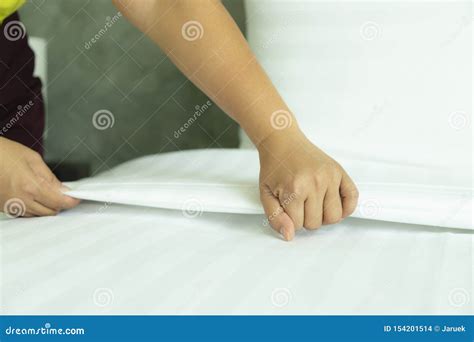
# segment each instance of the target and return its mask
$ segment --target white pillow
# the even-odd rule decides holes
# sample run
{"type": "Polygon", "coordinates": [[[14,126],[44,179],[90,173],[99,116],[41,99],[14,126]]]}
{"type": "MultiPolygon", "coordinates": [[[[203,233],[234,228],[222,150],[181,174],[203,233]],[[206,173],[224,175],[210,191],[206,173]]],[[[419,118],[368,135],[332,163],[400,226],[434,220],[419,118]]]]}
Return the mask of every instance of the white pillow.
{"type": "MultiPolygon", "coordinates": [[[[224,149],[208,149],[176,152],[144,157],[125,163],[95,177],[68,184],[72,189],[68,194],[81,199],[182,210],[186,217],[199,215],[204,211],[249,214],[259,214],[263,212],[259,199],[258,182],[259,163],[256,151],[252,150],[224,149]]],[[[351,216],[369,219],[458,228],[472,229],[471,211],[472,207],[472,190],[468,188],[429,186],[426,177],[427,173],[425,169],[414,166],[402,166],[363,160],[342,159],[344,165],[353,176],[360,190],[359,209],[351,216]],[[384,170],[404,180],[404,183],[388,182],[377,176],[380,170],[384,170]]],[[[434,177],[444,177],[440,173],[434,177]]]]}
{"type": "MultiPolygon", "coordinates": [[[[435,175],[440,167],[447,172],[447,178],[433,180],[432,185],[472,187],[472,36],[472,14],[470,2],[346,1],[298,1],[246,0],[248,39],[253,50],[299,121],[301,128],[313,142],[338,159],[340,154],[359,160],[385,161],[397,164],[431,169],[435,175]]],[[[248,139],[243,134],[242,147],[250,147],[248,139]]],[[[382,176],[388,172],[381,170],[382,176]]]]}

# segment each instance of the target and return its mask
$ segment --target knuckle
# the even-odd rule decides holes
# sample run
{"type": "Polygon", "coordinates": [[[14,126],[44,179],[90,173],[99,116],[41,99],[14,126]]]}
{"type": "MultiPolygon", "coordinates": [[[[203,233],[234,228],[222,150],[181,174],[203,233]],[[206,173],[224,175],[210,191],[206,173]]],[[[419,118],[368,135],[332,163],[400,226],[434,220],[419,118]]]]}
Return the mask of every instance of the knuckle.
{"type": "Polygon", "coordinates": [[[339,222],[342,216],[342,210],[340,209],[332,208],[330,209],[325,211],[324,214],[324,224],[333,224],[339,222]]]}
{"type": "Polygon", "coordinates": [[[31,153],[29,157],[31,161],[38,162],[38,161],[42,161],[42,157],[41,156],[38,152],[34,151],[31,151],[31,153]]]}
{"type": "Polygon", "coordinates": [[[59,202],[56,202],[52,203],[52,204],[50,209],[56,212],[59,212],[61,210],[62,206],[59,202]]]}
{"type": "Polygon", "coordinates": [[[279,197],[281,206],[284,208],[288,207],[291,203],[300,198],[301,195],[296,191],[292,190],[290,191],[286,191],[279,197]]]}
{"type": "Polygon", "coordinates": [[[31,196],[36,194],[38,190],[37,186],[33,183],[32,182],[24,181],[20,186],[21,190],[28,195],[30,195],[31,196]]]}
{"type": "Polygon", "coordinates": [[[326,182],[338,179],[340,179],[342,174],[342,168],[335,161],[331,161],[323,164],[318,168],[314,174],[314,177],[316,181],[321,182],[326,182]]]}
{"type": "Polygon", "coordinates": [[[347,197],[354,198],[358,198],[359,196],[359,191],[357,187],[355,185],[351,184],[351,185],[346,191],[345,196],[347,197]]]}
{"type": "Polygon", "coordinates": [[[327,171],[326,171],[322,169],[316,172],[314,176],[314,181],[317,187],[320,187],[324,185],[328,182],[328,176],[327,171]]]}
{"type": "Polygon", "coordinates": [[[351,192],[351,195],[356,201],[359,197],[359,191],[355,186],[354,188],[351,192]]]}
{"type": "Polygon", "coordinates": [[[293,197],[293,199],[297,199],[303,198],[303,197],[307,192],[309,187],[308,177],[302,175],[300,176],[295,176],[295,178],[289,183],[285,189],[285,194],[289,197],[293,197]]]}

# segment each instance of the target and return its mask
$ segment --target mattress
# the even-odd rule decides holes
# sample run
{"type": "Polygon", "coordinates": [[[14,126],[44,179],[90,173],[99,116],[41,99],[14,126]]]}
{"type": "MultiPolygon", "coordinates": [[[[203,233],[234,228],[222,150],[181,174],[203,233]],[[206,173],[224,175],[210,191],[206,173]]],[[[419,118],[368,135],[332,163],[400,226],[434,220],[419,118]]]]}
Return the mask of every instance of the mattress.
{"type": "Polygon", "coordinates": [[[312,231],[300,230],[292,242],[286,242],[270,228],[259,204],[257,191],[258,159],[255,151],[218,149],[167,153],[133,160],[96,176],[69,184],[72,189],[68,194],[85,200],[78,206],[55,217],[0,219],[1,313],[6,314],[411,314],[472,314],[473,271],[472,189],[449,186],[444,169],[427,169],[414,165],[395,165],[381,161],[353,160],[340,154],[339,159],[356,181],[361,191],[359,206],[353,216],[340,223],[312,231]]]}
{"type": "Polygon", "coordinates": [[[191,217],[180,210],[164,209],[85,201],[76,208],[53,217],[1,220],[1,314],[472,314],[472,231],[349,218],[339,224],[312,231],[299,231],[294,241],[289,243],[282,240],[265,224],[263,215],[202,212],[191,217]]]}

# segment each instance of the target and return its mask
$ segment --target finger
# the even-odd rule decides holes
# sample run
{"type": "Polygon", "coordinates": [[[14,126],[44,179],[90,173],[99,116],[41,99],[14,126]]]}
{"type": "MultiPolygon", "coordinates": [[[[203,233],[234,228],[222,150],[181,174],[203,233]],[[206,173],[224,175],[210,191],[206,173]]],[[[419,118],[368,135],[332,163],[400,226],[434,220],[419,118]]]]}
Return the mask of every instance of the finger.
{"type": "Polygon", "coordinates": [[[68,203],[66,196],[61,193],[58,187],[52,185],[48,186],[46,184],[42,184],[39,188],[37,193],[34,198],[36,202],[40,203],[44,206],[56,211],[67,208],[68,203]]]}
{"type": "Polygon", "coordinates": [[[280,205],[279,201],[273,194],[268,187],[264,187],[264,188],[260,190],[260,197],[265,213],[272,228],[279,233],[282,234],[286,241],[290,241],[294,238],[295,232],[294,225],[292,220],[280,205]]]}
{"type": "Polygon", "coordinates": [[[285,193],[282,195],[280,195],[279,201],[280,205],[292,220],[294,225],[295,229],[300,229],[303,227],[304,219],[304,201],[300,199],[296,193],[285,193]]]}
{"type": "Polygon", "coordinates": [[[40,178],[37,178],[39,186],[39,194],[36,200],[45,206],[54,210],[69,209],[78,205],[80,201],[78,200],[63,194],[63,191],[69,190],[69,188],[65,187],[56,177],[42,160],[34,164],[35,169],[32,171],[40,178]]]}
{"type": "Polygon", "coordinates": [[[35,201],[29,201],[27,205],[26,206],[26,213],[35,216],[53,216],[55,215],[59,212],[43,205],[42,204],[35,201]]]}
{"type": "Polygon", "coordinates": [[[340,221],[342,217],[342,205],[339,191],[339,187],[334,185],[330,185],[327,190],[324,198],[323,209],[323,224],[334,224],[340,221]]]}
{"type": "Polygon", "coordinates": [[[62,194],[63,194],[64,202],[63,209],[70,209],[76,206],[80,203],[80,200],[69,196],[64,194],[64,192],[72,190],[70,188],[62,184],[60,189],[62,194]]]}
{"type": "Polygon", "coordinates": [[[323,200],[324,194],[319,193],[313,194],[309,196],[304,205],[304,228],[312,230],[315,229],[320,228],[322,224],[323,214],[323,200]]]}
{"type": "Polygon", "coordinates": [[[339,192],[340,192],[340,196],[342,203],[343,212],[342,213],[342,218],[346,218],[353,213],[357,206],[359,195],[358,189],[350,177],[344,172],[341,180],[339,192]]]}
{"type": "Polygon", "coordinates": [[[30,166],[33,172],[38,176],[50,183],[55,185],[59,187],[61,183],[41,158],[37,158],[30,162],[30,166]]]}

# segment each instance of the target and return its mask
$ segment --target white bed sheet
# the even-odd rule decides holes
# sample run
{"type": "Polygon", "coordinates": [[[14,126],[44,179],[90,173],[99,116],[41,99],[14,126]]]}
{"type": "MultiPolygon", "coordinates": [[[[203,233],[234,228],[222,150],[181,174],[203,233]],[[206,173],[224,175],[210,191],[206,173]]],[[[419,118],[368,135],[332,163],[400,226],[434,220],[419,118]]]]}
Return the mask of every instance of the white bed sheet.
{"type": "MultiPolygon", "coordinates": [[[[200,211],[252,214],[264,212],[259,200],[258,182],[259,164],[257,152],[253,150],[223,149],[208,149],[175,152],[148,156],[127,162],[97,176],[69,184],[73,190],[67,193],[76,198],[117,203],[183,210],[191,212],[200,211]]],[[[357,159],[349,158],[341,152],[333,151],[338,160],[345,168],[358,185],[360,192],[359,206],[352,216],[367,219],[468,229],[473,229],[472,214],[473,203],[472,188],[464,186],[465,182],[457,178],[457,174],[448,169],[408,164],[401,165],[384,161],[373,161],[369,157],[357,159]]]]}
{"type": "Polygon", "coordinates": [[[204,212],[194,217],[185,216],[182,211],[103,203],[84,202],[79,207],[55,217],[24,219],[0,220],[1,266],[1,314],[472,314],[472,231],[429,227],[350,218],[341,223],[312,232],[300,231],[293,242],[284,242],[265,224],[263,215],[242,215],[204,212]]]}

